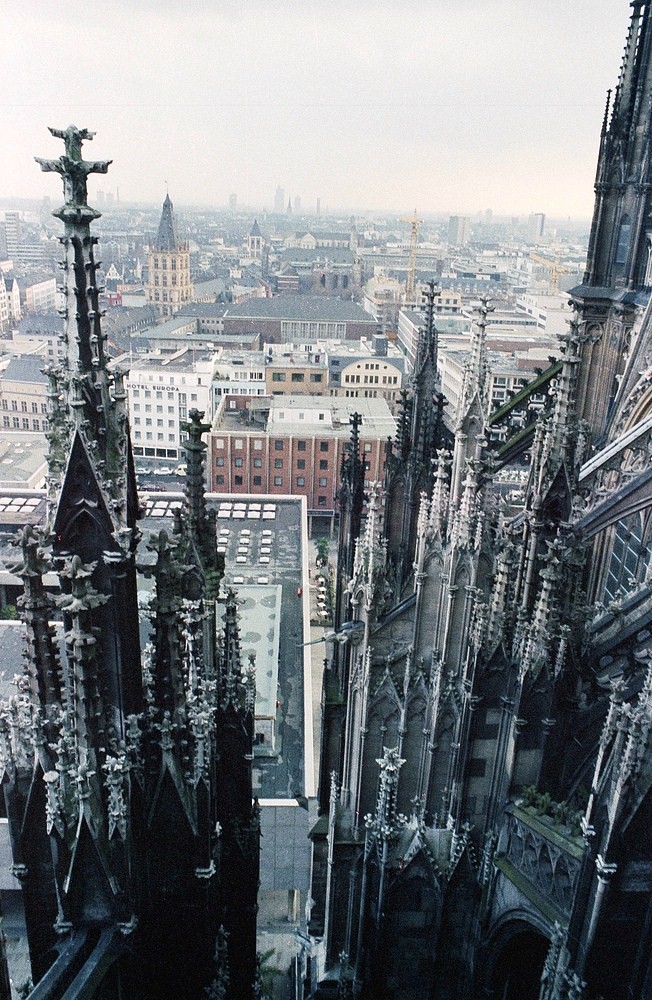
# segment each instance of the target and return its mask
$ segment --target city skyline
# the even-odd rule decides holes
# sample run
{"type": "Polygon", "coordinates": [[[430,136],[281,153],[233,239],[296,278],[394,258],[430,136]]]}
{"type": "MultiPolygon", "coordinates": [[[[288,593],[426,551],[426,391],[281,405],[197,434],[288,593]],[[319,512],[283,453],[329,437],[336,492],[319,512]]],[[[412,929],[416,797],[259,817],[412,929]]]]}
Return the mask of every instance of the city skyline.
{"type": "Polygon", "coordinates": [[[468,3],[460,8],[435,0],[419,9],[400,9],[395,0],[359,4],[353,12],[338,2],[323,10],[293,3],[212,6],[204,2],[194,4],[191,18],[177,0],[156,5],[116,3],[111,19],[100,8],[89,8],[81,20],[72,4],[52,12],[29,0],[5,20],[4,117],[12,139],[0,164],[0,198],[58,197],[33,163],[33,155],[50,155],[55,145],[45,126],[63,127],[72,122],[97,132],[91,155],[114,159],[106,191],[120,190],[121,201],[161,202],[167,189],[177,205],[222,205],[236,191],[239,204],[271,208],[277,185],[310,212],[320,197],[322,209],[375,209],[473,214],[490,207],[497,216],[544,211],[549,217],[590,217],[597,143],[607,92],[617,74],[629,5],[623,0],[575,3],[570,11],[556,0],[541,10],[531,2],[468,3]],[[71,65],[60,64],[61,41],[69,45],[71,65]]]}

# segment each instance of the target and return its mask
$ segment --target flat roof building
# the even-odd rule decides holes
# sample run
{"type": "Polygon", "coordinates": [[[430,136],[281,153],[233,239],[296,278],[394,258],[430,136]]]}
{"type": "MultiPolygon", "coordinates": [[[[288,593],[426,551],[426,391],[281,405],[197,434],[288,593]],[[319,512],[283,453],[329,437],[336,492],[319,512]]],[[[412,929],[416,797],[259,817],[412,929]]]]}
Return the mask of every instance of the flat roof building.
{"type": "Polygon", "coordinates": [[[286,294],[272,298],[251,299],[228,308],[224,315],[224,332],[228,334],[248,332],[260,333],[261,342],[272,343],[296,343],[309,342],[329,338],[352,340],[371,335],[376,329],[376,321],[357,304],[349,301],[323,296],[307,296],[286,294]]]}
{"type": "Polygon", "coordinates": [[[210,435],[207,465],[210,489],[238,494],[301,495],[306,497],[309,516],[323,515],[333,519],[342,460],[351,436],[350,416],[355,411],[361,414],[360,441],[364,459],[366,484],[382,479],[385,442],[396,435],[396,422],[383,398],[363,398],[353,401],[338,397],[301,397],[283,396],[245,399],[243,410],[231,397],[223,397],[216,413],[210,435]]]}

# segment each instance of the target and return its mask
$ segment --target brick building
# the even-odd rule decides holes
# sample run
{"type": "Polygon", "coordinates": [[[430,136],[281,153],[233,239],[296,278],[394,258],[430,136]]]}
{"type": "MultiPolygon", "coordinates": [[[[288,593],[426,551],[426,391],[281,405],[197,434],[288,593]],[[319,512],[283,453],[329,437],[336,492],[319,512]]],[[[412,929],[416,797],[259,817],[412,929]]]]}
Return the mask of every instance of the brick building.
{"type": "Polygon", "coordinates": [[[209,484],[212,491],[239,494],[306,495],[310,515],[321,514],[333,517],[343,455],[351,434],[349,419],[354,409],[362,415],[360,438],[365,465],[365,480],[368,484],[383,477],[385,441],[395,436],[396,424],[384,399],[358,399],[353,406],[346,398],[298,397],[285,396],[260,399],[223,397],[214,418],[209,443],[209,484]]]}

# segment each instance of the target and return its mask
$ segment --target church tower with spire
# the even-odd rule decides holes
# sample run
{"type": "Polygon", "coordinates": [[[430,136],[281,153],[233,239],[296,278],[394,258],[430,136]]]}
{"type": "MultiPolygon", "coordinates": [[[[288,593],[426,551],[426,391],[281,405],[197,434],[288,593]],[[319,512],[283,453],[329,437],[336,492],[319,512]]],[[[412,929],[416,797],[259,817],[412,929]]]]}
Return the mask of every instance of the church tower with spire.
{"type": "Polygon", "coordinates": [[[183,304],[191,300],[193,291],[190,273],[190,255],[188,241],[179,239],[172,201],[167,193],[162,208],[158,230],[156,236],[148,250],[148,276],[146,286],[146,302],[153,304],[160,315],[166,317],[172,316],[183,304]]]}
{"type": "Polygon", "coordinates": [[[633,329],[652,288],[652,127],[650,112],[652,97],[652,11],[649,0],[634,0],[618,84],[613,95],[609,92],[602,126],[595,184],[595,203],[584,282],[570,292],[581,317],[582,364],[577,403],[578,417],[589,421],[594,437],[603,438],[614,412],[614,401],[630,350],[633,329]]]}

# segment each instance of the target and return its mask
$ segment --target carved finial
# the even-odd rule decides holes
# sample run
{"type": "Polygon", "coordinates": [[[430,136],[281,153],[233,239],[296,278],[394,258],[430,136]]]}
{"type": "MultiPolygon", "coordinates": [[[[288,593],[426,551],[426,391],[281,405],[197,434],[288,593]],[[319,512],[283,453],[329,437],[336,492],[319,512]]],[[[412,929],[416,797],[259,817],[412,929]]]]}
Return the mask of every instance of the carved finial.
{"type": "Polygon", "coordinates": [[[83,141],[92,139],[95,134],[85,129],[79,129],[73,125],[64,130],[50,128],[51,135],[64,140],[65,152],[58,160],[35,158],[44,172],[56,172],[62,175],[65,204],[63,208],[53,213],[64,220],[74,218],[78,221],[88,221],[99,217],[100,213],[89,207],[87,201],[87,176],[91,173],[107,173],[111,161],[86,161],[82,159],[81,147],[83,141]]]}

